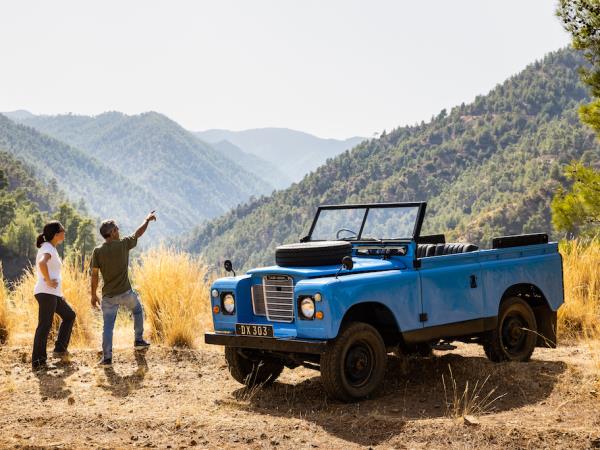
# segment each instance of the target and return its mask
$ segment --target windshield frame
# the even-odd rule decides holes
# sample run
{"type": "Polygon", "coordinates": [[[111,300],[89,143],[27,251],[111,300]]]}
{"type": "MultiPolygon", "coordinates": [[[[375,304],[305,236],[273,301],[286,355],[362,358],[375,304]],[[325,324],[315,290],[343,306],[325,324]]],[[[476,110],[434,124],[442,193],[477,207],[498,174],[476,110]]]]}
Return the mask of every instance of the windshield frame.
{"type": "Polygon", "coordinates": [[[312,235],[318,221],[321,211],[326,210],[355,209],[365,209],[365,213],[363,217],[361,227],[356,239],[346,240],[349,242],[373,242],[373,239],[362,240],[362,235],[364,228],[370,209],[392,208],[405,207],[418,207],[417,217],[413,231],[413,236],[405,239],[399,239],[383,238],[382,241],[406,241],[417,240],[420,235],[427,203],[425,202],[395,202],[393,203],[377,203],[355,204],[327,205],[319,206],[314,218],[309,232],[307,236],[307,241],[312,241],[312,235]]]}

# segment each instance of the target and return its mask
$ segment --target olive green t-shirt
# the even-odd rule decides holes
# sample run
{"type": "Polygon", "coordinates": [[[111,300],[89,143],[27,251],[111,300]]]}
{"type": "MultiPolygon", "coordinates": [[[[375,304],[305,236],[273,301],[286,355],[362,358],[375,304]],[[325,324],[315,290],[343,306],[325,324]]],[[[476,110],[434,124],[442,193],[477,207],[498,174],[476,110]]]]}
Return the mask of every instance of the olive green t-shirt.
{"type": "Polygon", "coordinates": [[[136,246],[137,242],[135,235],[131,235],[119,240],[109,242],[105,242],[101,245],[95,248],[92,254],[91,267],[99,269],[102,275],[103,280],[102,297],[112,297],[126,292],[131,290],[131,286],[128,275],[129,255],[129,251],[136,246]]]}

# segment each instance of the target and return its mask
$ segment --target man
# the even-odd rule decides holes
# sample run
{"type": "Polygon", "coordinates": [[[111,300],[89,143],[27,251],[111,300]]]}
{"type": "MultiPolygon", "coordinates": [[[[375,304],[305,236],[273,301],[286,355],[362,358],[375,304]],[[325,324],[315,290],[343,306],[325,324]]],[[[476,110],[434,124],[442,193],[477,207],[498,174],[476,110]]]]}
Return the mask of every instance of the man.
{"type": "Polygon", "coordinates": [[[112,366],[112,348],[113,332],[119,306],[123,305],[133,313],[135,337],[134,347],[139,350],[148,348],[150,344],[143,339],[143,309],[137,294],[131,286],[128,274],[129,258],[129,251],[137,245],[138,238],[142,236],[148,227],[149,222],[157,220],[153,210],[146,218],[143,224],[136,230],[134,234],[120,239],[119,228],[114,220],[104,220],[100,227],[100,233],[105,240],[103,244],[95,248],[92,255],[91,270],[91,300],[92,306],[97,308],[100,304],[103,315],[103,340],[102,344],[103,356],[100,365],[107,367],[112,366]],[[103,277],[102,300],[101,304],[97,296],[98,278],[99,270],[103,277]]]}

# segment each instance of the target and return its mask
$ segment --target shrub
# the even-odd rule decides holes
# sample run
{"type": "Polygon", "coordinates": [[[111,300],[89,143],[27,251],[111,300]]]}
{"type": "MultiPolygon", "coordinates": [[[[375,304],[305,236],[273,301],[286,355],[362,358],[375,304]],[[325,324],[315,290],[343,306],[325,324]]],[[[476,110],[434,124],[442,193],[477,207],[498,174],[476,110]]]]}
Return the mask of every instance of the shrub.
{"type": "Polygon", "coordinates": [[[8,308],[8,295],[6,287],[4,281],[2,270],[2,266],[0,263],[0,344],[4,344],[8,342],[12,324],[11,323],[8,308]]]}
{"type": "Polygon", "coordinates": [[[585,243],[575,240],[561,243],[561,251],[563,258],[563,265],[565,302],[558,312],[558,323],[560,337],[568,339],[584,338],[591,339],[600,339],[600,241],[596,240],[585,243]]]}
{"type": "Polygon", "coordinates": [[[171,346],[193,347],[196,339],[202,336],[202,332],[212,327],[212,318],[209,299],[210,276],[207,268],[199,258],[164,248],[159,248],[145,252],[133,266],[132,278],[135,286],[141,297],[145,310],[146,318],[152,329],[152,340],[171,346]]]}

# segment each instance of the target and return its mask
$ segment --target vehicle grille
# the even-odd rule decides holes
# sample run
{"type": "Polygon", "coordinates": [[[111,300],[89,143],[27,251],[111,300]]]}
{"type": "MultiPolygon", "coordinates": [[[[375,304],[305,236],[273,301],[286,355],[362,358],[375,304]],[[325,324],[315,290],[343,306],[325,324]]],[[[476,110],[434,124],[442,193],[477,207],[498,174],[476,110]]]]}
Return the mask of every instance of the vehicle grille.
{"type": "Polygon", "coordinates": [[[279,322],[292,322],[294,319],[294,289],[293,280],[290,276],[276,275],[268,275],[263,278],[263,291],[265,310],[268,320],[279,322]]]}
{"type": "Polygon", "coordinates": [[[262,284],[252,285],[252,292],[251,290],[253,309],[254,315],[259,316],[266,316],[265,304],[264,297],[264,289],[262,284]]]}

